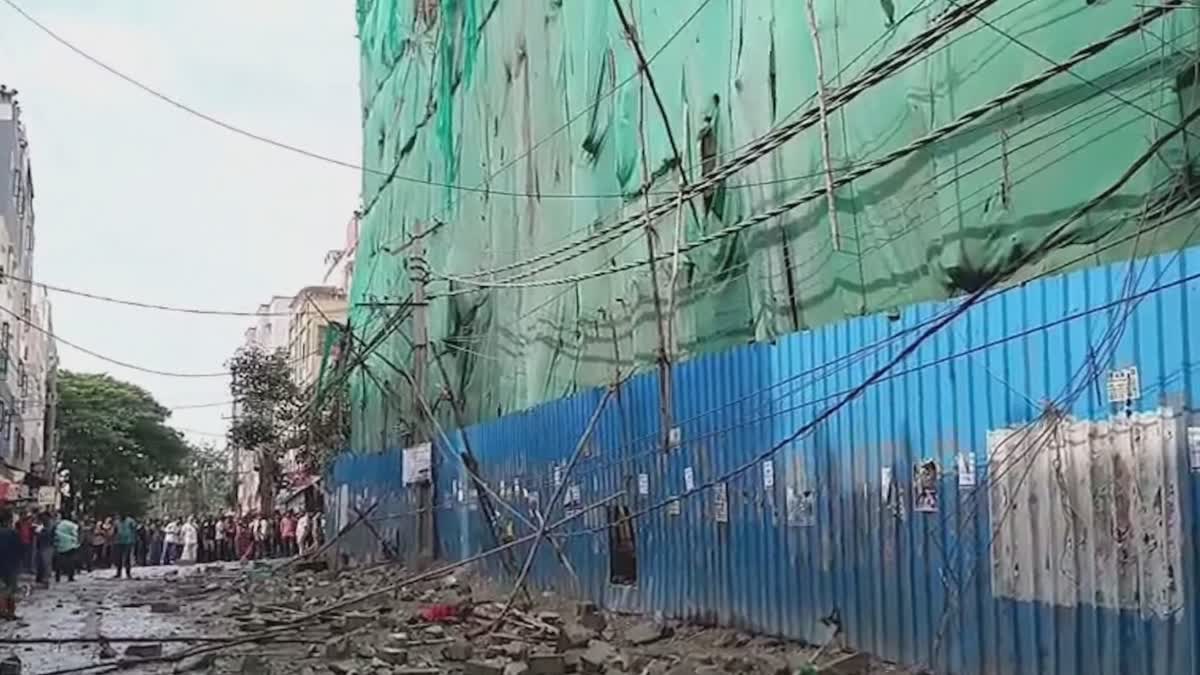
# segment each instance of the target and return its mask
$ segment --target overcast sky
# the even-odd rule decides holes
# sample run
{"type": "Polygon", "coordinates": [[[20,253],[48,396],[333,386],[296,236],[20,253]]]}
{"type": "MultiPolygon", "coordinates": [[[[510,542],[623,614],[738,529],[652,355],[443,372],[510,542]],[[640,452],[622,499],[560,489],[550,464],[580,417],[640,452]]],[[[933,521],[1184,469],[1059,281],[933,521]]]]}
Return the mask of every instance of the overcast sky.
{"type": "MultiPolygon", "coordinates": [[[[18,89],[33,152],[36,223],[35,277],[46,283],[164,304],[251,310],[274,294],[290,294],[301,286],[322,281],[324,253],[343,244],[345,225],[357,203],[359,179],[355,171],[298,156],[224,131],[151,97],[68,51],[0,2],[0,82],[18,89]]],[[[94,57],[206,113],[258,133],[352,162],[359,159],[358,67],[353,0],[15,0],[32,15],[94,57]]],[[[55,330],[61,337],[114,358],[163,371],[220,372],[252,319],[190,316],[111,305],[53,293],[55,330]]],[[[226,378],[170,378],[116,367],[60,344],[63,365],[71,370],[102,371],[144,386],[168,407],[229,400],[226,378]]],[[[222,433],[228,407],[176,411],[172,422],[196,440],[216,440],[193,432],[222,433]]]]}

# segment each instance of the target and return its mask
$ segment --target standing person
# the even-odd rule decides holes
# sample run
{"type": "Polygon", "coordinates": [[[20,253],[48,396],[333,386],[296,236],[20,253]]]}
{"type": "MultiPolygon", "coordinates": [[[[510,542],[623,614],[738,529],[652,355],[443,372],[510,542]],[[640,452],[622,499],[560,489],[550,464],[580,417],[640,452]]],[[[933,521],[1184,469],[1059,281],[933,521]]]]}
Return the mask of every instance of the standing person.
{"type": "Polygon", "coordinates": [[[249,516],[245,516],[238,521],[237,529],[238,559],[244,561],[252,559],[254,551],[254,542],[253,521],[249,516]]]}
{"type": "Polygon", "coordinates": [[[151,523],[150,534],[150,542],[148,554],[148,564],[152,566],[156,566],[161,564],[165,546],[164,539],[164,531],[161,521],[155,520],[151,523]]]}
{"type": "Polygon", "coordinates": [[[283,514],[280,520],[280,535],[282,552],[284,556],[289,557],[295,556],[297,551],[296,536],[296,521],[293,510],[289,510],[283,514]]]}
{"type": "Polygon", "coordinates": [[[115,544],[114,565],[116,569],[115,578],[120,579],[123,569],[127,579],[132,579],[132,562],[134,550],[137,540],[137,522],[127,513],[120,516],[114,527],[115,531],[114,536],[115,544]]]}
{"type": "Polygon", "coordinates": [[[36,580],[38,585],[44,588],[49,587],[49,576],[53,563],[54,554],[55,526],[52,514],[48,511],[44,511],[39,516],[38,522],[35,528],[35,545],[37,549],[36,572],[36,580]]]}
{"type": "Polygon", "coordinates": [[[13,526],[13,513],[6,508],[0,508],[0,619],[15,620],[16,598],[18,591],[18,576],[23,566],[24,548],[17,530],[13,526]]]}
{"type": "Polygon", "coordinates": [[[105,523],[102,519],[94,524],[91,534],[91,558],[90,569],[98,570],[106,567],[107,561],[105,553],[106,544],[105,523]]]}
{"type": "Polygon", "coordinates": [[[166,565],[173,564],[177,558],[177,546],[179,545],[180,525],[173,517],[167,524],[164,529],[164,549],[161,564],[166,565]]]}
{"type": "Polygon", "coordinates": [[[150,538],[151,534],[149,525],[145,520],[139,521],[136,533],[135,558],[135,564],[141,567],[147,566],[148,555],[150,544],[150,538]]]}
{"type": "Polygon", "coordinates": [[[108,516],[102,522],[100,526],[100,533],[102,540],[102,545],[100,546],[99,563],[97,566],[101,569],[105,569],[110,565],[115,565],[114,555],[115,533],[115,520],[113,516],[108,516]]]}
{"type": "Polygon", "coordinates": [[[226,540],[227,536],[226,525],[226,520],[222,517],[217,517],[213,523],[215,550],[215,560],[220,561],[224,561],[227,559],[226,554],[226,540]]]}
{"type": "Polygon", "coordinates": [[[311,524],[311,520],[307,511],[303,511],[297,522],[296,534],[300,555],[306,555],[309,549],[309,536],[311,524]]]}
{"type": "Polygon", "coordinates": [[[22,571],[32,573],[35,569],[35,562],[36,548],[34,544],[34,519],[32,511],[26,510],[17,517],[15,528],[22,548],[21,553],[22,557],[20,566],[22,571]]]}
{"type": "Polygon", "coordinates": [[[77,570],[84,570],[91,571],[93,566],[93,532],[96,525],[89,520],[82,520],[81,524],[77,524],[79,543],[79,548],[76,555],[75,565],[77,570]]]}
{"type": "Polygon", "coordinates": [[[76,560],[78,556],[80,547],[80,527],[71,518],[70,513],[64,513],[55,527],[55,573],[56,581],[61,581],[62,576],[66,575],[69,582],[74,582],[76,570],[76,560]]]}
{"type": "Polygon", "coordinates": [[[182,545],[182,554],[179,558],[179,562],[183,564],[194,564],[197,560],[197,551],[199,540],[199,532],[194,517],[189,517],[185,522],[181,529],[182,545]]]}
{"type": "Polygon", "coordinates": [[[216,552],[217,548],[216,541],[216,520],[211,516],[207,516],[204,521],[203,536],[205,556],[205,561],[210,563],[217,561],[218,557],[216,552]]]}
{"type": "Polygon", "coordinates": [[[311,520],[310,528],[311,532],[311,536],[314,548],[318,548],[325,544],[325,529],[324,516],[322,511],[314,511],[311,520]]]}
{"type": "Polygon", "coordinates": [[[253,522],[254,541],[255,541],[253,558],[260,559],[267,557],[268,523],[266,517],[261,513],[253,522]]]}

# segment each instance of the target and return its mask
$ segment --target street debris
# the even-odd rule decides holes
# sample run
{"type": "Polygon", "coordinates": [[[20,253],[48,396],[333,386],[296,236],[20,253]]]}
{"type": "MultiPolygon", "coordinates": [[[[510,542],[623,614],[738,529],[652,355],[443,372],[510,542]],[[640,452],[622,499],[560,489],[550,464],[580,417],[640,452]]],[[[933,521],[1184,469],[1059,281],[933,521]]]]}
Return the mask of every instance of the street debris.
{"type": "Polygon", "coordinates": [[[472,577],[470,567],[457,569],[452,576],[424,573],[411,576],[401,564],[326,569],[305,565],[198,568],[148,584],[140,590],[135,604],[115,597],[113,604],[126,612],[141,612],[180,627],[164,635],[12,637],[13,644],[94,644],[91,664],[29,675],[103,672],[150,664],[166,664],[173,674],[198,673],[217,675],[778,675],[882,673],[891,671],[862,654],[841,651],[835,639],[812,647],[733,630],[696,626],[663,618],[613,614],[591,602],[578,602],[551,592],[530,593],[531,601],[507,603],[512,588],[472,577]],[[112,644],[125,644],[120,657],[112,644]]]}

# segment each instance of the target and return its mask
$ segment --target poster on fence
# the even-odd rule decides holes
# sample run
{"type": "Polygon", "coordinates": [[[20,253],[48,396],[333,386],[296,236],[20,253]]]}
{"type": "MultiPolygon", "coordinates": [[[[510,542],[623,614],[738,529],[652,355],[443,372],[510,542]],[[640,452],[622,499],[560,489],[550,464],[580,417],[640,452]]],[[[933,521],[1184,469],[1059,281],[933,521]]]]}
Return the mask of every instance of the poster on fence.
{"type": "Polygon", "coordinates": [[[423,443],[410,448],[406,448],[403,452],[402,469],[403,480],[406,485],[428,483],[431,479],[431,464],[432,456],[430,443],[423,443]]]}

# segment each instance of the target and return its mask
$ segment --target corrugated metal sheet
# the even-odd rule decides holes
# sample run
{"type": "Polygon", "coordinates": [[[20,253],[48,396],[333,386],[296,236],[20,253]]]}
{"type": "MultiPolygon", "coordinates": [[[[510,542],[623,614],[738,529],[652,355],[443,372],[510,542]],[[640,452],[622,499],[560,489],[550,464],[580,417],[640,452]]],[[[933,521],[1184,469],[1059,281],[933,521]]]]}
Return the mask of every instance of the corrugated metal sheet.
{"type": "MultiPolygon", "coordinates": [[[[678,495],[678,509],[664,507],[636,520],[637,583],[612,584],[604,511],[590,512],[566,528],[561,539],[587,595],[612,608],[642,611],[813,640],[817,620],[837,611],[850,644],[886,658],[955,673],[1197,673],[1200,492],[1188,442],[1200,354],[1200,248],[1182,252],[1033,282],[985,301],[934,337],[858,399],[770,458],[735,476],[728,473],[784,440],[891,359],[920,329],[952,306],[949,302],[912,306],[897,317],[873,316],[693,360],[675,368],[674,417],[680,428],[680,445],[666,453],[659,448],[658,387],[653,372],[626,381],[602,415],[587,454],[567,481],[572,510],[622,490],[633,512],[678,495]],[[1123,406],[1110,404],[1106,377],[1136,367],[1138,396],[1123,406]],[[1100,341],[1113,325],[1123,326],[1110,353],[1100,341]],[[720,490],[691,490],[712,480],[725,486],[720,490]]],[[[486,473],[510,500],[527,511],[547,503],[566,459],[603,394],[592,391],[468,429],[465,434],[486,473]]],[[[438,470],[438,535],[442,554],[453,559],[478,551],[487,539],[462,474],[443,463],[438,470]]],[[[575,582],[545,550],[533,570],[536,584],[569,592],[575,582]]],[[[365,458],[344,458],[333,483],[352,481],[351,493],[398,489],[399,481],[358,485],[365,458]]],[[[456,452],[463,441],[455,436],[442,451],[456,452]]]]}

